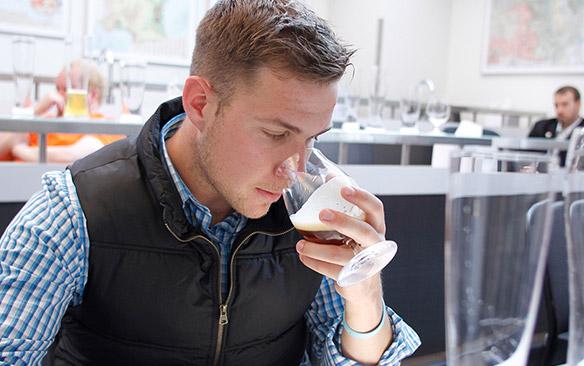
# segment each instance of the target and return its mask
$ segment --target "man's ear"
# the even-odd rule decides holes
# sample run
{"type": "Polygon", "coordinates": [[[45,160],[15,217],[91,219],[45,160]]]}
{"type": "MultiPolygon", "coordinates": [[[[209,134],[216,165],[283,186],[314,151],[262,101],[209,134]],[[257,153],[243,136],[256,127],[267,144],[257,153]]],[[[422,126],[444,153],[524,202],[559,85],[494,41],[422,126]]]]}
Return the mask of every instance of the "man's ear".
{"type": "Polygon", "coordinates": [[[204,125],[204,115],[209,113],[209,104],[215,96],[211,86],[207,80],[200,76],[189,76],[186,80],[183,90],[182,99],[183,107],[190,121],[200,130],[202,130],[204,125]]]}

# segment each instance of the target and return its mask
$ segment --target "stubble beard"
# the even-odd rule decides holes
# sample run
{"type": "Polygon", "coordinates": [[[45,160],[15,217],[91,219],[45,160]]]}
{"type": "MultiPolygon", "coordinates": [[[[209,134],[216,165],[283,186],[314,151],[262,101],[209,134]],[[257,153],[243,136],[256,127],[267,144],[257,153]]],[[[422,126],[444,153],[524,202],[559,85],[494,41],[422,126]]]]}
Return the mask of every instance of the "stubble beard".
{"type": "MultiPolygon", "coordinates": [[[[242,190],[230,189],[228,180],[222,168],[222,162],[217,160],[216,155],[212,153],[211,146],[218,146],[218,139],[220,138],[217,133],[213,133],[199,145],[196,153],[195,161],[198,161],[199,167],[198,171],[203,172],[205,183],[224,199],[233,210],[249,218],[255,219],[266,215],[270,206],[261,211],[253,208],[253,202],[247,202],[249,199],[245,191],[242,190]]],[[[223,123],[222,121],[216,120],[215,123],[223,123]]]]}

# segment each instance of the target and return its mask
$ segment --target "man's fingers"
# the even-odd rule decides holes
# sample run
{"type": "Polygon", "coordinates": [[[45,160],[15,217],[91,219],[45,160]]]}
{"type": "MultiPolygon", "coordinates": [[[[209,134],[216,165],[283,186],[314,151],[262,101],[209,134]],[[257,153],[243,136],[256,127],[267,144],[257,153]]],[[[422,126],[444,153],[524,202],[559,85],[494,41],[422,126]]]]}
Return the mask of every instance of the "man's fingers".
{"type": "Polygon", "coordinates": [[[354,255],[353,250],[346,245],[322,244],[315,243],[304,240],[300,240],[297,245],[297,250],[301,255],[324,262],[330,263],[342,266],[349,262],[354,255]]]}
{"type": "Polygon", "coordinates": [[[299,258],[303,264],[315,271],[319,273],[336,281],[338,278],[339,273],[342,268],[343,267],[335,264],[328,263],[300,254],[299,258]]]}
{"type": "Polygon", "coordinates": [[[357,187],[344,187],[341,191],[343,198],[352,203],[364,211],[366,217],[365,221],[369,223],[378,233],[385,233],[386,229],[383,203],[374,195],[367,191],[357,187]]]}
{"type": "Polygon", "coordinates": [[[319,219],[332,229],[335,230],[344,235],[355,240],[355,241],[364,246],[368,246],[376,243],[384,239],[382,235],[369,223],[355,218],[340,212],[328,209],[320,211],[319,219]]]}

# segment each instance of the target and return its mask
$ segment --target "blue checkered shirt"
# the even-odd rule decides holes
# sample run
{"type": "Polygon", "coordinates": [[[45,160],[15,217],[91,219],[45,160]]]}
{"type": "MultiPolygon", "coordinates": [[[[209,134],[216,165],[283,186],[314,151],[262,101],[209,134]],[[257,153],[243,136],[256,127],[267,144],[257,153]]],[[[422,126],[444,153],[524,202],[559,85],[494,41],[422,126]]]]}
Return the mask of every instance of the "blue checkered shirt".
{"type": "MultiPolygon", "coordinates": [[[[88,261],[90,245],[85,218],[69,170],[62,172],[50,172],[43,175],[41,191],[33,195],[13,220],[0,239],[0,365],[39,365],[47,350],[54,340],[67,306],[81,304],[87,279],[88,261]]],[[[341,349],[343,299],[336,293],[333,280],[323,278],[322,284],[305,316],[309,332],[310,344],[301,365],[355,365],[358,363],[342,356],[341,349]]],[[[183,206],[186,216],[193,225],[201,228],[220,248],[224,264],[235,236],[245,226],[246,218],[236,213],[214,226],[210,226],[211,216],[209,210],[198,202],[188,190],[172,166],[163,144],[166,162],[183,200],[183,206]]],[[[414,352],[420,344],[419,336],[388,306],[387,310],[393,326],[393,341],[382,357],[380,365],[395,365],[414,352]]],[[[182,120],[183,116],[178,116],[167,124],[166,133],[182,120]]],[[[227,268],[222,265],[224,283],[227,268]]]]}

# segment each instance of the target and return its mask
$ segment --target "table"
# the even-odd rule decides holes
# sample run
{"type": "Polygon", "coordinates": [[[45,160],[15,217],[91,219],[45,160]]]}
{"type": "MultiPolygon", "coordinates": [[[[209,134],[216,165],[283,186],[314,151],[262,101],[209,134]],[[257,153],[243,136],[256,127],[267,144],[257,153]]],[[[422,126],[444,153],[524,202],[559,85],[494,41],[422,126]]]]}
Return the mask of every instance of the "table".
{"type": "Polygon", "coordinates": [[[44,118],[20,116],[0,115],[0,131],[23,132],[29,132],[38,133],[39,137],[39,162],[46,163],[47,133],[80,133],[103,134],[119,134],[128,135],[137,134],[142,127],[142,123],[135,123],[121,122],[113,120],[108,120],[73,118],[44,118]]]}

